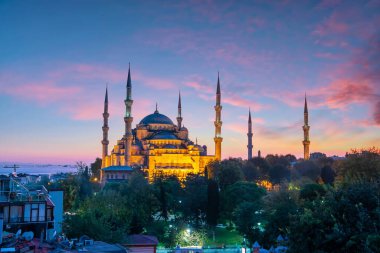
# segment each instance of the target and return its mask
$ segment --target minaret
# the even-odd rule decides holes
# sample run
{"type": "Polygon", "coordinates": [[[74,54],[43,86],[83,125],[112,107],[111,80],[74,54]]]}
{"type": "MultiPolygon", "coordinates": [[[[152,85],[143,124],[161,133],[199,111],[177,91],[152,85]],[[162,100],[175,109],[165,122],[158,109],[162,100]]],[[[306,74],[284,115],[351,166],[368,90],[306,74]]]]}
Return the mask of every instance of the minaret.
{"type": "MultiPolygon", "coordinates": [[[[103,138],[101,142],[102,144],[102,168],[106,166],[106,164],[105,159],[108,154],[108,146],[109,142],[108,137],[108,129],[109,131],[108,120],[109,116],[108,109],[108,87],[106,87],[105,99],[104,104],[103,121],[103,125],[102,129],[103,133],[103,138]]],[[[100,176],[100,182],[102,179],[102,171],[101,169],[100,176]]]]}
{"type": "Polygon", "coordinates": [[[303,143],[304,149],[304,160],[309,160],[310,156],[310,153],[309,148],[310,144],[309,133],[310,127],[308,124],[308,111],[306,95],[305,93],[304,115],[304,127],[303,125],[304,137],[303,143]]]}
{"type": "Polygon", "coordinates": [[[131,127],[133,119],[132,114],[132,106],[133,102],[132,97],[132,88],[130,70],[130,64],[129,66],[128,73],[127,86],[127,90],[126,99],[124,100],[126,108],[126,111],[124,119],[125,123],[125,127],[124,144],[125,150],[124,157],[125,161],[124,165],[129,166],[131,165],[131,148],[133,136],[132,135],[132,127],[131,127]]]}
{"type": "Polygon", "coordinates": [[[178,111],[177,122],[178,130],[180,130],[182,125],[182,121],[181,108],[182,110],[181,103],[181,95],[179,91],[178,109],[178,111]]]}
{"type": "Polygon", "coordinates": [[[248,140],[248,146],[247,144],[248,152],[248,160],[252,159],[252,151],[253,147],[252,142],[252,136],[253,136],[252,132],[252,128],[251,113],[249,108],[248,128],[248,134],[247,132],[248,140]]]}
{"type": "Polygon", "coordinates": [[[221,117],[221,112],[222,108],[221,103],[221,93],[220,88],[219,71],[218,73],[217,89],[216,94],[216,105],[214,106],[216,114],[215,121],[214,120],[215,130],[215,135],[214,139],[215,145],[215,156],[216,160],[220,161],[221,159],[221,144],[223,139],[221,136],[221,128],[222,124],[221,117]]]}

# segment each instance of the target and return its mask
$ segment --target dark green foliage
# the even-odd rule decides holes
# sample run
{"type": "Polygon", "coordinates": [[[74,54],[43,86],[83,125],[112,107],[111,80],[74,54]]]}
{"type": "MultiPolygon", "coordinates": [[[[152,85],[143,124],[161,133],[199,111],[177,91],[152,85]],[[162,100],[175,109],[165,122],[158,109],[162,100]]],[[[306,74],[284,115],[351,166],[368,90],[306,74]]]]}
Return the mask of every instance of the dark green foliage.
{"type": "Polygon", "coordinates": [[[223,190],[227,188],[226,187],[244,179],[244,176],[242,170],[243,164],[241,159],[231,159],[230,157],[230,159],[222,161],[220,167],[217,177],[217,180],[221,189],[223,190]]]}
{"type": "Polygon", "coordinates": [[[159,177],[157,178],[156,178],[153,185],[154,191],[154,193],[158,201],[160,215],[166,222],[168,218],[168,208],[169,210],[168,203],[168,193],[163,181],[164,179],[163,177],[159,177]]]}
{"type": "Polygon", "coordinates": [[[268,162],[269,166],[274,167],[272,166],[278,165],[282,165],[286,167],[287,167],[291,164],[289,163],[294,160],[293,156],[289,155],[285,156],[280,155],[274,155],[270,154],[266,156],[265,160],[268,162]]]}
{"type": "Polygon", "coordinates": [[[262,234],[260,230],[261,224],[263,221],[260,211],[262,207],[261,202],[262,201],[258,200],[254,202],[243,202],[239,203],[237,207],[234,210],[232,215],[238,231],[248,239],[251,244],[256,240],[261,240],[262,234]]]}
{"type": "Polygon", "coordinates": [[[99,181],[100,177],[100,172],[102,163],[102,159],[98,158],[96,158],[93,164],[92,162],[90,166],[91,174],[92,178],[97,178],[99,181]]]}
{"type": "Polygon", "coordinates": [[[326,191],[322,185],[316,184],[307,184],[303,186],[300,192],[300,198],[306,200],[310,200],[310,201],[314,200],[319,197],[323,197],[326,193],[326,191]]]}
{"type": "Polygon", "coordinates": [[[298,178],[304,177],[310,179],[310,180],[315,182],[319,178],[321,173],[321,169],[315,164],[316,163],[310,160],[309,160],[307,161],[303,161],[296,164],[295,164],[294,168],[298,178]]]}
{"type": "Polygon", "coordinates": [[[259,179],[266,180],[270,177],[268,175],[270,167],[270,166],[267,161],[263,158],[259,157],[256,157],[252,159],[251,158],[250,162],[253,163],[259,173],[259,179]]]}
{"type": "Polygon", "coordinates": [[[81,203],[75,214],[68,217],[65,222],[66,233],[70,236],[74,237],[85,234],[95,239],[110,242],[120,242],[121,238],[127,233],[140,233],[153,222],[152,215],[154,210],[157,210],[157,199],[155,198],[151,187],[143,176],[138,173],[134,173],[127,182],[113,184],[109,184],[98,194],[87,199],[81,203]]]}
{"type": "Polygon", "coordinates": [[[352,184],[344,189],[332,190],[324,197],[309,203],[305,203],[297,215],[293,215],[293,221],[289,233],[290,244],[291,252],[314,252],[317,250],[324,252],[376,252],[369,249],[378,243],[376,237],[380,228],[380,211],[379,201],[380,192],[378,185],[360,184],[352,184]]]}
{"type": "Polygon", "coordinates": [[[157,177],[153,184],[154,193],[158,201],[159,210],[160,214],[163,219],[167,220],[169,214],[177,214],[180,210],[180,202],[183,198],[183,190],[177,177],[172,176],[170,177],[157,177]]]}
{"type": "Polygon", "coordinates": [[[199,175],[188,175],[185,182],[184,195],[184,199],[182,202],[183,209],[182,209],[184,217],[194,224],[195,227],[199,227],[202,221],[204,220],[207,206],[207,179],[199,175]]]}
{"type": "Polygon", "coordinates": [[[338,167],[338,178],[341,184],[349,184],[353,182],[376,182],[380,177],[380,150],[375,148],[371,148],[366,150],[352,150],[352,152],[347,155],[347,159],[341,163],[338,167]]]}
{"type": "Polygon", "coordinates": [[[223,193],[223,213],[225,218],[232,220],[232,214],[235,209],[240,204],[244,202],[256,203],[260,202],[261,198],[265,195],[265,190],[259,187],[254,183],[241,181],[229,186],[223,193]]]}
{"type": "Polygon", "coordinates": [[[264,197],[263,211],[263,215],[265,222],[265,231],[263,232],[262,243],[264,245],[268,248],[276,243],[276,239],[279,234],[284,235],[288,234],[291,221],[291,216],[297,214],[298,204],[298,192],[294,191],[290,191],[283,189],[277,192],[276,191],[270,192],[264,197]]]}
{"type": "Polygon", "coordinates": [[[83,235],[87,235],[96,240],[103,240],[109,242],[120,242],[126,232],[127,232],[131,218],[131,209],[127,207],[127,204],[120,194],[119,192],[109,191],[105,191],[83,202],[75,215],[70,215],[66,217],[64,226],[66,234],[70,237],[79,237],[83,235]]]}
{"type": "Polygon", "coordinates": [[[242,169],[245,179],[245,180],[250,181],[254,181],[259,179],[260,178],[260,174],[258,166],[256,166],[253,159],[250,159],[245,162],[242,169]]]}
{"type": "Polygon", "coordinates": [[[217,223],[219,216],[219,191],[217,182],[213,180],[208,180],[207,197],[207,201],[206,220],[208,225],[214,227],[218,224],[217,223]]]}
{"type": "Polygon", "coordinates": [[[335,179],[336,175],[335,171],[333,170],[331,166],[327,165],[323,167],[322,166],[321,173],[321,178],[323,182],[323,183],[331,185],[333,184],[335,179]]]}
{"type": "Polygon", "coordinates": [[[269,173],[269,177],[270,181],[274,184],[278,184],[284,181],[289,181],[290,179],[290,170],[286,167],[284,165],[278,164],[270,168],[269,173]]]}
{"type": "Polygon", "coordinates": [[[291,155],[281,156],[268,155],[266,159],[254,158],[249,161],[233,159],[210,163],[207,167],[208,178],[201,175],[189,175],[186,180],[180,183],[176,177],[158,177],[153,184],[149,184],[140,172],[133,174],[127,182],[108,184],[98,193],[94,195],[93,185],[90,181],[90,172],[83,163],[78,166],[78,174],[69,176],[53,186],[58,185],[65,190],[65,210],[74,210],[75,214],[68,217],[65,223],[65,230],[69,236],[78,236],[86,234],[95,239],[118,243],[128,233],[145,233],[157,235],[161,243],[168,247],[174,247],[183,237],[184,231],[191,228],[195,235],[203,235],[203,229],[207,228],[215,232],[215,226],[219,223],[227,223],[230,229],[237,231],[251,242],[258,241],[267,248],[276,243],[276,238],[279,234],[289,237],[290,252],[377,252],[380,242],[380,198],[379,184],[375,182],[379,177],[377,173],[379,155],[374,153],[354,153],[348,155],[345,161],[333,162],[329,159],[313,161],[304,161],[295,165],[291,175],[299,181],[288,183],[290,177],[289,164],[294,162],[295,158],[291,155]],[[256,185],[256,180],[269,179],[277,185],[274,191],[267,192],[256,185]],[[334,170],[340,175],[334,184],[334,170]],[[316,180],[322,184],[315,184],[316,180]]]}

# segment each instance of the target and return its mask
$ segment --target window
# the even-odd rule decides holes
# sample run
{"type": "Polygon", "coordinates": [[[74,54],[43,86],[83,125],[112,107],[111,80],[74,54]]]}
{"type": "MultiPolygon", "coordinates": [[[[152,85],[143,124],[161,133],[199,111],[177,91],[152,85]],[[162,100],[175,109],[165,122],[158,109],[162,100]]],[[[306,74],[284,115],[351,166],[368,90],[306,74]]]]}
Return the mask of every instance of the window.
{"type": "Polygon", "coordinates": [[[9,222],[9,206],[5,206],[3,210],[4,223],[5,222],[9,222]]]}
{"type": "Polygon", "coordinates": [[[38,213],[39,209],[38,204],[32,204],[31,207],[31,221],[33,222],[38,221],[38,213]]]}
{"type": "Polygon", "coordinates": [[[31,204],[25,204],[24,209],[24,221],[26,222],[30,222],[31,208],[31,204]]]}
{"type": "Polygon", "coordinates": [[[39,221],[45,221],[45,204],[39,204],[39,221]]]}
{"type": "Polygon", "coordinates": [[[21,222],[22,220],[22,206],[11,206],[10,213],[10,221],[13,222],[21,222]]]}
{"type": "Polygon", "coordinates": [[[47,218],[46,216],[47,221],[52,221],[53,219],[53,209],[51,207],[47,207],[47,218]]]}

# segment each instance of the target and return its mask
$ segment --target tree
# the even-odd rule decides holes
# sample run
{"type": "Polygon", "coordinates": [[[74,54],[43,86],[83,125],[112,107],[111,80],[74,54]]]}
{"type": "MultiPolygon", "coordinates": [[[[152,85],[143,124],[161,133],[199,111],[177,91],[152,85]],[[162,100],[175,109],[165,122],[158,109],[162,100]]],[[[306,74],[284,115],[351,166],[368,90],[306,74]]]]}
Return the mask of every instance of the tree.
{"type": "Polygon", "coordinates": [[[300,192],[300,197],[301,199],[305,199],[310,201],[314,200],[319,197],[323,197],[326,193],[326,190],[321,185],[317,184],[307,184],[303,186],[300,192]]]}
{"type": "Polygon", "coordinates": [[[206,220],[208,225],[214,227],[218,224],[217,223],[219,216],[219,191],[217,182],[213,180],[208,180],[207,197],[207,201],[206,220]]]}
{"type": "Polygon", "coordinates": [[[275,155],[270,154],[266,156],[265,160],[268,162],[269,166],[274,167],[272,166],[278,165],[282,165],[286,167],[287,167],[290,165],[290,161],[294,160],[293,159],[292,155],[282,156],[281,154],[280,156],[276,154],[277,155],[275,155]]]}
{"type": "Polygon", "coordinates": [[[153,212],[158,209],[159,202],[155,196],[152,188],[142,174],[138,172],[134,172],[130,177],[126,183],[120,183],[120,192],[126,199],[126,201],[132,210],[131,221],[129,233],[141,233],[147,225],[148,226],[153,220],[152,216],[153,212]]]}
{"type": "Polygon", "coordinates": [[[155,179],[154,183],[155,193],[159,203],[161,216],[166,221],[168,218],[168,205],[166,188],[164,185],[163,178],[161,177],[159,177],[155,179]]]}
{"type": "Polygon", "coordinates": [[[332,189],[324,197],[310,201],[305,201],[298,211],[293,217],[288,236],[289,240],[290,252],[330,252],[372,252],[378,242],[378,232],[380,228],[380,217],[379,212],[380,204],[380,191],[378,185],[366,183],[367,184],[352,184],[336,190],[332,189]]]}
{"type": "Polygon", "coordinates": [[[264,228],[265,230],[262,239],[262,244],[267,246],[268,248],[276,242],[276,239],[279,234],[286,235],[289,233],[289,229],[291,222],[291,216],[297,214],[298,206],[298,191],[291,191],[283,188],[279,191],[273,191],[268,193],[263,199],[263,212],[264,228]]]}
{"type": "Polygon", "coordinates": [[[321,173],[321,169],[312,161],[311,160],[307,160],[298,163],[294,165],[295,171],[297,173],[297,177],[305,177],[309,179],[314,182],[317,180],[321,173]]]}
{"type": "Polygon", "coordinates": [[[258,179],[259,179],[260,175],[258,168],[255,164],[253,160],[254,159],[252,159],[245,161],[245,162],[242,169],[244,176],[247,181],[254,181],[258,179]]]}
{"type": "Polygon", "coordinates": [[[95,163],[91,163],[90,167],[92,178],[95,179],[95,177],[98,181],[100,178],[100,174],[102,163],[102,159],[98,158],[96,158],[94,162],[95,163]]]}
{"type": "Polygon", "coordinates": [[[259,174],[259,178],[262,180],[267,180],[269,179],[269,175],[268,175],[270,167],[268,163],[264,158],[258,157],[254,157],[254,158],[250,160],[254,165],[257,169],[259,174]]]}
{"type": "Polygon", "coordinates": [[[93,197],[88,199],[82,203],[77,211],[75,215],[69,215],[65,218],[64,229],[65,233],[70,237],[79,237],[83,235],[87,235],[96,240],[100,240],[113,243],[121,241],[128,229],[131,222],[131,214],[132,207],[128,205],[125,198],[118,192],[112,191],[104,191],[93,197]]]}
{"type": "Polygon", "coordinates": [[[229,158],[231,159],[221,161],[221,164],[217,177],[218,182],[221,189],[224,190],[226,187],[244,179],[244,176],[242,170],[242,160],[240,159],[233,159],[229,158]]]}
{"type": "Polygon", "coordinates": [[[232,214],[234,210],[239,204],[244,202],[255,203],[260,201],[265,194],[265,189],[259,187],[254,183],[241,181],[229,186],[223,193],[223,197],[222,208],[224,217],[231,220],[232,218],[232,214]]]}
{"type": "Polygon", "coordinates": [[[179,245],[183,247],[186,246],[192,246],[196,245],[203,246],[206,240],[206,232],[203,230],[194,230],[194,231],[189,228],[186,229],[182,230],[177,234],[177,235],[175,240],[177,245],[179,245]]]}
{"type": "Polygon", "coordinates": [[[270,168],[269,173],[269,177],[270,181],[274,184],[278,184],[285,180],[289,181],[290,179],[290,170],[286,167],[284,165],[278,164],[270,168]]]}
{"type": "Polygon", "coordinates": [[[88,167],[85,163],[80,161],[81,162],[77,162],[77,172],[79,183],[78,196],[79,200],[83,200],[86,198],[87,198],[93,194],[93,189],[92,184],[90,181],[90,176],[91,178],[90,172],[88,167]]]}
{"type": "Polygon", "coordinates": [[[182,203],[182,210],[184,215],[189,221],[193,222],[195,227],[198,228],[205,217],[207,204],[207,181],[205,177],[199,175],[189,174],[186,178],[184,190],[184,199],[182,203]]]}
{"type": "Polygon", "coordinates": [[[358,182],[376,182],[380,177],[380,150],[375,148],[368,148],[370,149],[357,150],[353,150],[346,155],[346,160],[342,162],[340,168],[338,168],[338,179],[340,183],[344,184],[348,184],[358,182]]]}
{"type": "Polygon", "coordinates": [[[247,237],[251,244],[256,240],[261,240],[262,234],[262,230],[261,226],[263,221],[262,216],[260,211],[262,207],[261,205],[261,201],[257,201],[255,202],[244,202],[240,203],[235,209],[233,213],[233,219],[236,225],[238,231],[246,237],[247,237]]]}
{"type": "Polygon", "coordinates": [[[335,171],[331,168],[332,167],[327,165],[323,167],[322,166],[321,173],[321,177],[322,181],[326,184],[332,185],[334,182],[336,175],[335,171]]]}

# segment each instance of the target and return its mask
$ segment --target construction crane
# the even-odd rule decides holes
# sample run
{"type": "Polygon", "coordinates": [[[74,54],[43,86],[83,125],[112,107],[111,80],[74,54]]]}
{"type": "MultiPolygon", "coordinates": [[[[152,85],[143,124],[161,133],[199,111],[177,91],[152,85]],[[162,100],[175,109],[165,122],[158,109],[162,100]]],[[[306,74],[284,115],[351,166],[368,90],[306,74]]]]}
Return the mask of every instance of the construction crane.
{"type": "Polygon", "coordinates": [[[21,167],[17,166],[19,165],[14,164],[13,166],[4,166],[4,168],[13,168],[13,172],[16,173],[16,169],[21,167]]]}

